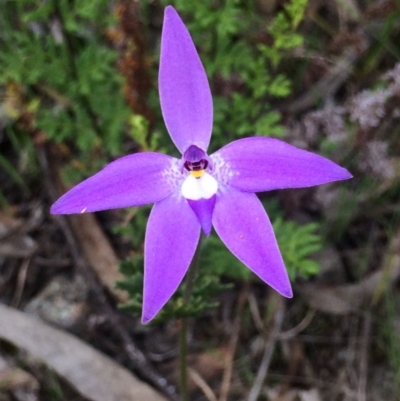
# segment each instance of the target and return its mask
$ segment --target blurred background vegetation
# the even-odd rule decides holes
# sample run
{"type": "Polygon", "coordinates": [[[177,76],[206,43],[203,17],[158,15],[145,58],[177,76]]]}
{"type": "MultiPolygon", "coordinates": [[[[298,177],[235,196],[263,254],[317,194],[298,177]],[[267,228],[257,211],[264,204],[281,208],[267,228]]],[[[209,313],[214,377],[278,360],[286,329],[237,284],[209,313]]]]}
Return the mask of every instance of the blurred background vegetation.
{"type": "MultiPolygon", "coordinates": [[[[373,399],[394,399],[400,381],[400,351],[398,347],[399,295],[396,285],[400,272],[399,190],[400,152],[400,2],[396,0],[211,0],[201,1],[179,0],[0,0],[0,215],[29,221],[34,211],[40,210],[42,224],[26,230],[39,245],[35,255],[43,257],[54,252],[66,256],[69,252],[48,212],[53,197],[45,183],[42,158],[44,152],[65,188],[94,173],[110,161],[125,154],[144,151],[159,151],[178,156],[164,126],[158,101],[157,76],[163,9],[168,4],[175,6],[190,31],[208,75],[213,94],[215,120],[210,152],[237,138],[255,135],[276,137],[325,156],[349,169],[355,175],[352,181],[310,189],[290,190],[259,194],[272,220],[289,274],[295,285],[295,300],[287,305],[283,327],[289,330],[310,308],[318,312],[306,335],[328,337],[334,324],[338,338],[351,339],[341,349],[356,352],[353,360],[335,353],[334,343],[302,342],[302,364],[310,360],[317,378],[329,381],[339,380],[334,370],[345,372],[344,386],[373,399]],[[367,391],[374,376],[390,384],[374,393],[367,391]],[[368,335],[368,361],[356,344],[368,335]],[[333,367],[325,365],[320,355],[333,358],[333,367]],[[372,315],[368,334],[361,330],[372,315]],[[361,364],[372,366],[365,374],[361,364]],[[355,379],[348,371],[356,371],[355,379]],[[376,286],[369,284],[374,277],[376,286]]],[[[267,331],[271,313],[265,301],[271,294],[225,248],[214,234],[203,243],[199,286],[192,305],[185,310],[179,291],[157,322],[166,322],[178,316],[196,315],[217,316],[237,299],[244,288],[252,288],[257,306],[243,311],[242,330],[243,348],[238,351],[240,358],[236,374],[243,378],[242,388],[252,387],[257,370],[254,366],[260,355],[245,357],[246,341],[252,343],[267,331]],[[259,314],[263,323],[256,325],[259,314]]],[[[119,288],[129,291],[130,299],[124,306],[131,311],[140,312],[144,234],[149,208],[100,213],[98,218],[122,261],[119,288]]],[[[9,304],[18,270],[0,250],[3,280],[3,301],[9,304]]],[[[44,285],[32,277],[21,303],[27,303],[44,285]]],[[[292,347],[283,347],[272,368],[281,373],[282,361],[289,358],[292,347]]],[[[219,347],[210,330],[202,329],[199,336],[210,347],[219,347]]],[[[345,393],[312,385],[337,400],[345,393]]],[[[214,326],[215,332],[227,337],[227,328],[214,326]]],[[[38,275],[47,281],[55,274],[38,275]]]]}

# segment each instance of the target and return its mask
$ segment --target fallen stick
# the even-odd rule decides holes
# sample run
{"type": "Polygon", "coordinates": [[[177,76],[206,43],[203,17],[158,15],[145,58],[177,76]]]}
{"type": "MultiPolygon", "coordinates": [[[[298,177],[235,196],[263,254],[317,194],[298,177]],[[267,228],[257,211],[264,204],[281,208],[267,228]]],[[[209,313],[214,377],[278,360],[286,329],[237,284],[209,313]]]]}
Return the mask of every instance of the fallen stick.
{"type": "Polygon", "coordinates": [[[110,358],[99,352],[74,336],[58,329],[54,328],[39,320],[12,308],[0,304],[0,338],[27,352],[40,360],[64,379],[84,397],[91,401],[164,401],[168,400],[155,391],[152,387],[136,378],[125,368],[119,365],[110,358]]]}

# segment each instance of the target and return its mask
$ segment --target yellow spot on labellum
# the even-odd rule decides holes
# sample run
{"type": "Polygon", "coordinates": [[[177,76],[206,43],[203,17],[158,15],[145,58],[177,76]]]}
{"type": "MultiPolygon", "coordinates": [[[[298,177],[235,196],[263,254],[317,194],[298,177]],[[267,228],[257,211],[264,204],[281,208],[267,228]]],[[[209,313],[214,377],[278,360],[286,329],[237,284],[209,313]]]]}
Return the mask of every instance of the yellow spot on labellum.
{"type": "Polygon", "coordinates": [[[86,206],[83,210],[82,208],[82,211],[80,213],[82,214],[86,212],[87,208],[86,206]]]}
{"type": "Polygon", "coordinates": [[[205,172],[205,170],[196,170],[198,171],[193,170],[189,172],[191,173],[190,174],[196,178],[200,178],[205,172]]]}

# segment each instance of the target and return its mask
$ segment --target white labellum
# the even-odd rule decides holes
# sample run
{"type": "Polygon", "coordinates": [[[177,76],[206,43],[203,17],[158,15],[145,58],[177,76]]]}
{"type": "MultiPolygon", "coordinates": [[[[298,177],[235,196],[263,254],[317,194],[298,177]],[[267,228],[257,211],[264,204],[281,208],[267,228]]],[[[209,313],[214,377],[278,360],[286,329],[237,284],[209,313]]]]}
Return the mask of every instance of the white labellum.
{"type": "Polygon", "coordinates": [[[187,199],[194,200],[204,199],[208,199],[212,197],[217,191],[218,187],[218,182],[209,174],[205,172],[200,178],[195,178],[193,175],[189,174],[185,180],[182,185],[181,191],[183,196],[187,199]]]}

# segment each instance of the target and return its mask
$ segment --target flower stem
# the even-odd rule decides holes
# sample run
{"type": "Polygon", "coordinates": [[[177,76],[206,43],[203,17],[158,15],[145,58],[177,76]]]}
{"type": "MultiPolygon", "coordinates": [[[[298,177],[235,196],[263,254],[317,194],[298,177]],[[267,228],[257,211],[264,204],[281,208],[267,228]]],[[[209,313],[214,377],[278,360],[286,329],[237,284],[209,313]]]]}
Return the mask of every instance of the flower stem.
{"type": "Polygon", "coordinates": [[[188,349],[187,342],[187,318],[183,318],[181,322],[180,330],[179,335],[179,352],[180,374],[180,385],[181,401],[189,401],[189,397],[187,385],[187,347],[188,349]]]}
{"type": "MultiPolygon", "coordinates": [[[[189,398],[187,382],[187,361],[188,345],[187,336],[188,322],[188,318],[184,317],[181,319],[181,323],[179,337],[179,351],[180,373],[180,379],[181,401],[189,401],[189,398]]],[[[186,305],[189,301],[192,294],[196,278],[199,262],[199,258],[202,239],[202,236],[201,236],[194,256],[190,266],[187,273],[185,280],[185,288],[183,296],[183,300],[186,305]]]]}

